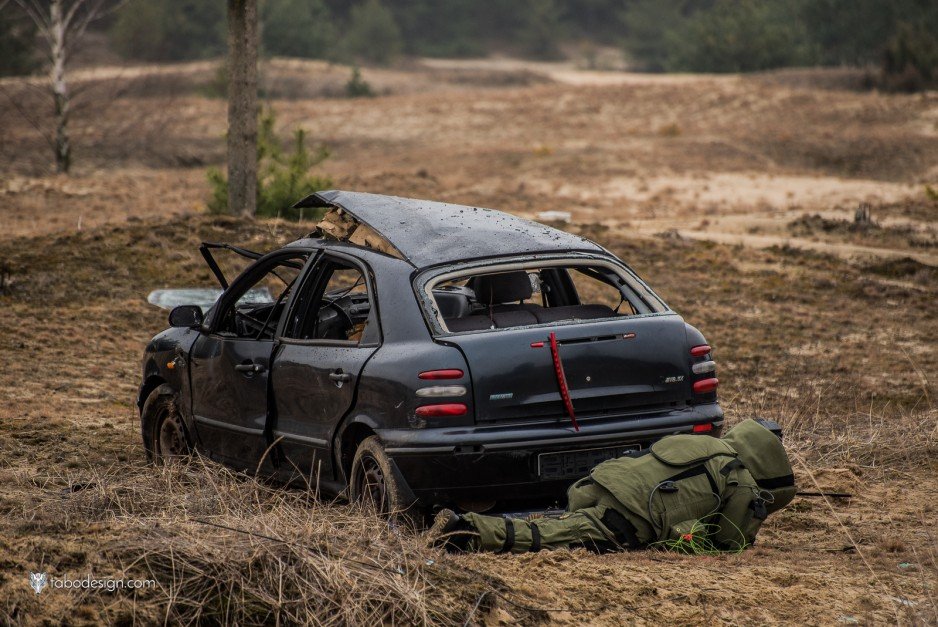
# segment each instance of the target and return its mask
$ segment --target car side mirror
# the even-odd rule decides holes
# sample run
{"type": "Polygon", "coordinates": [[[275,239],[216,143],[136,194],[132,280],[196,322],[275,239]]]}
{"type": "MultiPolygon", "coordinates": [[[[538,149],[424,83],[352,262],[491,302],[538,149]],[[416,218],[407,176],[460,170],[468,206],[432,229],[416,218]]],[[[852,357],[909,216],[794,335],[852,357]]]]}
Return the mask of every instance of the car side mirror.
{"type": "Polygon", "coordinates": [[[171,327],[192,328],[201,327],[204,321],[204,317],[201,308],[196,305],[181,305],[173,308],[169,315],[169,323],[171,327]]]}

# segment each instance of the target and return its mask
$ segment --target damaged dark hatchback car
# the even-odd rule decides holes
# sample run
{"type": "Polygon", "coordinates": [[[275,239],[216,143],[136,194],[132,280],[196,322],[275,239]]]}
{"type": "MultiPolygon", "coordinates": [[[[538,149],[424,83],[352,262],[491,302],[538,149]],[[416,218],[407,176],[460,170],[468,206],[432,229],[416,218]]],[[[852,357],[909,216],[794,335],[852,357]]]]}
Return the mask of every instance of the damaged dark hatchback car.
{"type": "Polygon", "coordinates": [[[171,328],[157,335],[146,348],[139,399],[143,441],[149,456],[157,460],[197,450],[230,466],[373,504],[379,511],[425,511],[440,504],[472,511],[562,505],[566,488],[599,462],[645,447],[664,435],[683,433],[719,434],[723,424],[712,352],[701,333],[673,311],[617,257],[587,239],[500,212],[473,207],[361,193],[330,191],[309,195],[297,205],[328,211],[313,234],[263,256],[225,244],[203,244],[202,251],[221,284],[221,295],[204,313],[198,305],[177,306],[170,314],[171,328]],[[223,247],[251,258],[251,263],[230,285],[212,255],[223,247]]]}

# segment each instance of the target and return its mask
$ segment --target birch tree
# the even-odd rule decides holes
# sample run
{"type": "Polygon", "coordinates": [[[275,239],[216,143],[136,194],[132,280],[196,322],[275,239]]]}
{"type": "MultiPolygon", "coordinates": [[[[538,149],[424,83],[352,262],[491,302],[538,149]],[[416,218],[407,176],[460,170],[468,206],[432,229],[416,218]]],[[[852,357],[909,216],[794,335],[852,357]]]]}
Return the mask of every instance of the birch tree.
{"type": "MultiPolygon", "coordinates": [[[[119,0],[12,0],[35,24],[39,33],[49,65],[49,85],[54,107],[54,126],[52,137],[56,171],[62,173],[68,173],[72,160],[72,153],[68,129],[70,113],[70,97],[67,76],[68,61],[77,44],[81,39],[90,23],[124,3],[119,0]]],[[[0,2],[0,10],[8,2],[0,2]]]]}

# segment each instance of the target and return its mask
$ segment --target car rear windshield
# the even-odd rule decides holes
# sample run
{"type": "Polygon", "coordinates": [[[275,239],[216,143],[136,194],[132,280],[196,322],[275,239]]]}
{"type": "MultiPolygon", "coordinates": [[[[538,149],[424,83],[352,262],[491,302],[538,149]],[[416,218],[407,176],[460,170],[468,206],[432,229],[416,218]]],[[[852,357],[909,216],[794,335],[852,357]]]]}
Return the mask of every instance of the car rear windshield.
{"type": "Polygon", "coordinates": [[[455,333],[519,327],[552,323],[563,323],[665,312],[668,308],[640,281],[623,267],[608,261],[578,261],[521,262],[448,272],[429,280],[424,287],[425,302],[432,305],[430,315],[444,333],[455,333]]]}

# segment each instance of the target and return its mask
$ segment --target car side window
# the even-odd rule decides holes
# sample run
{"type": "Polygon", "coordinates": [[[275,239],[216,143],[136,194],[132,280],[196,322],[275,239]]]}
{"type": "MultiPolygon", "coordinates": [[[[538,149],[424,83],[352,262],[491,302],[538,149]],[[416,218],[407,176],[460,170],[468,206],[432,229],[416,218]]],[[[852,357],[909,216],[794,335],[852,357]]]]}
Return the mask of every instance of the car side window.
{"type": "Polygon", "coordinates": [[[326,340],[359,343],[368,335],[369,327],[372,323],[372,299],[366,278],[360,268],[354,264],[338,259],[326,257],[321,261],[316,269],[310,273],[299,292],[283,337],[300,340],[326,340]]]}
{"type": "Polygon", "coordinates": [[[307,252],[281,257],[257,263],[245,272],[245,280],[238,280],[231,288],[236,291],[226,295],[226,304],[222,310],[218,312],[219,320],[215,332],[222,336],[248,339],[269,340],[273,338],[285,309],[290,293],[294,288],[308,257],[307,252]]]}

